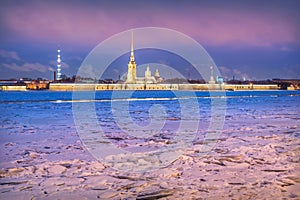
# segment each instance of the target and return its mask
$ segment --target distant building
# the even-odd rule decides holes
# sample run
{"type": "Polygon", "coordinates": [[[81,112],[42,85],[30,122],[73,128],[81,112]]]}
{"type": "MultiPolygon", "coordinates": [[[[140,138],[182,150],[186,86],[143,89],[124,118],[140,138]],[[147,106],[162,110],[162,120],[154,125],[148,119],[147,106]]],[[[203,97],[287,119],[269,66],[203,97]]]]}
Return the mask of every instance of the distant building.
{"type": "Polygon", "coordinates": [[[151,76],[150,66],[148,65],[146,70],[145,72],[145,76],[143,77],[137,77],[136,72],[136,64],[134,56],[133,32],[132,34],[131,51],[130,58],[130,62],[129,60],[128,67],[127,78],[125,82],[125,83],[130,84],[150,84],[159,83],[163,82],[163,79],[160,77],[158,69],[156,69],[155,74],[155,76],[151,76]]]}
{"type": "Polygon", "coordinates": [[[210,67],[211,72],[210,77],[209,84],[215,84],[216,82],[213,75],[213,66],[210,67]]]}
{"type": "Polygon", "coordinates": [[[31,82],[26,84],[26,89],[29,90],[41,90],[48,89],[49,87],[49,81],[31,81],[31,82]]]}
{"type": "Polygon", "coordinates": [[[217,83],[220,84],[224,84],[224,82],[223,78],[218,76],[217,79],[217,83]]]}

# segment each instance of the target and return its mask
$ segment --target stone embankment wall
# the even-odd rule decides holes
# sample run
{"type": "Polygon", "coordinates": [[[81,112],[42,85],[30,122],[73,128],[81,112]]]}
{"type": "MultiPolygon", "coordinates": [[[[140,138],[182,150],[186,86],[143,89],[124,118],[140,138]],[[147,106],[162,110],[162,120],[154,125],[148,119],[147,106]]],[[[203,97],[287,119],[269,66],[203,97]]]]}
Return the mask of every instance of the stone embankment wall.
{"type": "Polygon", "coordinates": [[[276,85],[226,85],[228,84],[223,85],[217,84],[84,84],[64,83],[50,83],[49,89],[55,91],[61,91],[84,90],[225,90],[276,90],[281,89],[276,85]]]}
{"type": "Polygon", "coordinates": [[[2,85],[4,86],[0,86],[0,92],[1,90],[6,91],[26,91],[26,86],[24,85],[2,85]]]}

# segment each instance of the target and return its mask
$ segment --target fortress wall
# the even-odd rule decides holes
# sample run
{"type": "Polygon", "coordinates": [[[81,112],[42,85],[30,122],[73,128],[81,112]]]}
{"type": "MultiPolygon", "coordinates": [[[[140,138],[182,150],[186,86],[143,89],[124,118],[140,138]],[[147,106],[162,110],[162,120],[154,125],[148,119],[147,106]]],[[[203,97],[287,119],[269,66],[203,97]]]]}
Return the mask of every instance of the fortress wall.
{"type": "Polygon", "coordinates": [[[72,91],[75,85],[76,84],[58,83],[50,83],[49,86],[49,90],[56,91],[72,91]]]}
{"type": "Polygon", "coordinates": [[[82,84],[66,83],[50,83],[49,86],[49,90],[56,91],[65,91],[82,90],[95,90],[95,84],[82,84]]]}
{"type": "Polygon", "coordinates": [[[178,90],[179,88],[179,84],[147,84],[146,86],[146,90],[178,90]]]}
{"type": "Polygon", "coordinates": [[[179,84],[179,90],[220,90],[224,89],[224,86],[219,84],[179,84]]]}
{"type": "Polygon", "coordinates": [[[125,90],[125,84],[95,84],[95,89],[98,90],[125,90]]]}
{"type": "Polygon", "coordinates": [[[26,86],[24,85],[25,86],[21,85],[23,86],[17,85],[19,86],[9,85],[3,85],[5,86],[0,86],[0,90],[7,91],[26,91],[26,86]]]}
{"type": "Polygon", "coordinates": [[[229,90],[277,90],[281,88],[279,87],[277,86],[279,85],[249,85],[251,84],[247,85],[233,85],[229,84],[228,86],[227,84],[223,86],[226,88],[224,89],[229,90]]]}
{"type": "Polygon", "coordinates": [[[281,88],[277,85],[253,85],[253,89],[256,90],[277,90],[281,88]]]}
{"type": "Polygon", "coordinates": [[[201,90],[224,90],[222,89],[229,90],[276,90],[281,89],[276,85],[236,85],[204,84],[84,84],[64,83],[50,83],[49,90],[58,91],[87,90],[201,90]]]}
{"type": "Polygon", "coordinates": [[[143,84],[124,84],[124,89],[127,90],[145,90],[145,85],[143,84]]]}

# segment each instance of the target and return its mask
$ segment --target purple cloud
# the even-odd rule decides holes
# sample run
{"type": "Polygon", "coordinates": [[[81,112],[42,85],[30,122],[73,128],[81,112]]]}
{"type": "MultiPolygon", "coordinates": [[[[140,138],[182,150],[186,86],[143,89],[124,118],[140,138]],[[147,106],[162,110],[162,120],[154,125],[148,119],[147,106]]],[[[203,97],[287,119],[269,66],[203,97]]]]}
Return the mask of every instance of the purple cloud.
{"type": "Polygon", "coordinates": [[[75,3],[73,5],[48,1],[36,4],[30,3],[21,6],[15,5],[11,5],[9,9],[3,10],[2,17],[8,29],[27,38],[51,41],[66,42],[82,44],[96,44],[105,39],[111,35],[130,28],[149,26],[158,26],[176,29],[185,33],[197,39],[202,43],[214,45],[222,45],[230,43],[263,46],[267,46],[279,43],[287,43],[298,42],[299,29],[295,22],[288,17],[282,17],[282,14],[277,12],[268,12],[258,9],[254,11],[245,7],[223,7],[211,5],[205,5],[203,6],[199,3],[182,5],[182,10],[169,2],[169,4],[156,2],[157,7],[153,8],[154,3],[150,3],[143,5],[130,2],[123,5],[108,3],[89,4],[75,3]],[[134,7],[134,12],[128,11],[134,7]]]}
{"type": "MultiPolygon", "coordinates": [[[[227,66],[231,70],[228,75],[229,79],[234,74],[242,77],[248,75],[259,78],[270,77],[299,77],[299,65],[300,29],[299,22],[300,14],[298,10],[300,2],[291,0],[281,1],[276,0],[272,1],[223,1],[219,0],[205,1],[190,0],[182,1],[165,0],[139,1],[128,0],[100,1],[87,0],[61,1],[57,0],[43,1],[30,0],[24,1],[12,0],[0,2],[0,49],[7,49],[8,51],[0,50],[0,57],[2,63],[12,63],[11,68],[24,67],[25,63],[48,65],[52,71],[56,68],[56,64],[49,64],[50,60],[55,59],[56,55],[49,53],[59,45],[63,45],[63,50],[68,53],[63,60],[71,66],[63,72],[71,75],[75,73],[77,68],[91,48],[114,34],[133,28],[154,26],[174,29],[184,33],[193,38],[205,47],[217,62],[217,65],[227,66]],[[16,52],[28,56],[22,61],[16,52]],[[82,59],[71,59],[72,56],[80,56],[82,59]]],[[[2,77],[13,76],[11,72],[3,70],[2,77]]],[[[30,69],[36,72],[38,68],[26,65],[24,69],[30,69]]],[[[24,74],[28,76],[36,77],[40,73],[24,74]]],[[[174,45],[182,45],[179,40],[175,41],[174,45]]],[[[148,42],[145,37],[142,42],[148,42]]],[[[52,73],[46,76],[52,77],[52,73]]]]}
{"type": "Polygon", "coordinates": [[[45,65],[38,63],[26,63],[18,65],[19,64],[13,63],[9,64],[5,63],[3,63],[2,66],[11,70],[19,72],[31,72],[35,71],[44,73],[48,71],[53,71],[48,69],[49,67],[45,65]]]}
{"type": "Polygon", "coordinates": [[[18,61],[21,60],[17,53],[12,51],[8,51],[0,49],[0,57],[5,58],[16,60],[18,61]]]}
{"type": "MultiPolygon", "coordinates": [[[[19,56],[16,52],[3,50],[0,49],[0,57],[7,58],[13,60],[13,62],[11,63],[1,63],[1,66],[14,71],[21,72],[32,72],[36,71],[39,72],[44,73],[48,71],[53,71],[54,69],[46,65],[44,65],[40,63],[34,62],[36,63],[30,63],[20,57],[19,56]]],[[[68,67],[69,67],[67,64],[65,65],[68,67]]]]}

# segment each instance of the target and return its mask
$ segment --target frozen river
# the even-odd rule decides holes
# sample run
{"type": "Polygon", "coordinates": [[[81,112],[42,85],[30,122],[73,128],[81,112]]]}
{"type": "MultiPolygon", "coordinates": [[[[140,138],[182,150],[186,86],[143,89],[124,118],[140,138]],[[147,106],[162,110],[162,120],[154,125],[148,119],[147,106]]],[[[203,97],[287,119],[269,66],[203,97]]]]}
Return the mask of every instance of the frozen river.
{"type": "Polygon", "coordinates": [[[142,197],[146,195],[170,198],[180,198],[186,194],[230,198],[230,190],[234,198],[239,196],[238,189],[244,188],[245,197],[297,197],[293,187],[299,187],[299,180],[296,175],[300,170],[295,167],[299,165],[300,109],[300,91],[243,91],[229,92],[153,91],[106,91],[93,93],[85,92],[76,92],[27,91],[29,92],[0,92],[0,151],[1,155],[0,168],[0,197],[33,197],[54,198],[65,195],[71,195],[72,191],[84,191],[80,194],[87,198],[105,197],[109,198],[142,197]],[[141,169],[133,175],[124,169],[141,169]],[[191,177],[198,179],[195,184],[191,184],[191,177]],[[146,180],[138,178],[141,172],[146,180]],[[237,174],[232,179],[234,167],[237,174]],[[101,184],[97,181],[97,177],[102,180],[101,184]],[[165,149],[163,153],[156,150],[165,149]],[[154,181],[159,177],[162,181],[154,181]],[[268,192],[259,196],[260,192],[268,192]],[[263,185],[264,181],[271,182],[263,185]],[[33,186],[38,182],[40,186],[33,186]],[[224,183],[226,187],[220,187],[224,183]]]}

